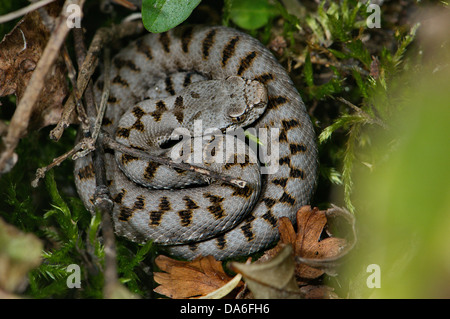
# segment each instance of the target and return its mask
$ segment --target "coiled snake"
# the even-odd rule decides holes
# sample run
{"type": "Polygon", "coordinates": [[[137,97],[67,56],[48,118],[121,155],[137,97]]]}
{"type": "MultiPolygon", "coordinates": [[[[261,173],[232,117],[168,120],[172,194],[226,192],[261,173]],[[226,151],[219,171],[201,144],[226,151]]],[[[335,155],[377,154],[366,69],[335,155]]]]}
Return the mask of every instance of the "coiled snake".
{"type": "MultiPolygon", "coordinates": [[[[219,259],[250,254],[264,248],[278,238],[277,220],[284,215],[293,220],[298,209],[309,201],[315,185],[317,165],[317,151],[314,131],[302,100],[288,75],[267,48],[250,36],[233,29],[224,27],[185,26],[160,34],[149,34],[132,42],[112,59],[110,94],[102,128],[120,143],[164,157],[172,156],[177,145],[184,145],[183,151],[176,151],[186,162],[244,180],[248,183],[242,188],[148,161],[106,149],[105,162],[108,185],[114,204],[113,218],[117,234],[137,242],[152,240],[157,244],[165,245],[171,254],[188,259],[201,255],[212,255],[219,259]],[[232,128],[253,127],[269,155],[261,162],[263,152],[247,147],[243,153],[239,147],[244,145],[244,139],[232,137],[235,144],[231,153],[227,143],[229,134],[218,134],[206,139],[203,131],[197,132],[194,123],[202,123],[203,130],[212,127],[224,132],[232,128]],[[225,163],[195,160],[195,146],[198,139],[203,154],[225,154],[225,163]],[[167,141],[176,128],[184,129],[191,137],[184,137],[179,144],[172,145],[167,141]],[[194,156],[185,156],[193,150],[194,156]]],[[[92,210],[92,201],[95,188],[95,179],[92,160],[89,155],[75,161],[75,177],[77,189],[86,207],[92,210]]],[[[99,102],[104,79],[100,76],[95,85],[96,98],[99,102]]]]}

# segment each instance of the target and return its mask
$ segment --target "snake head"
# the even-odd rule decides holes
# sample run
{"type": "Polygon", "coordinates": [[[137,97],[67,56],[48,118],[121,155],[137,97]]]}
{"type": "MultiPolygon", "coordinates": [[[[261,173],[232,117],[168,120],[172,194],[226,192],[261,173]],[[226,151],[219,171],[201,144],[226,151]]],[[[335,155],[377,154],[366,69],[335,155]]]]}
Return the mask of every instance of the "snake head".
{"type": "Polygon", "coordinates": [[[226,81],[230,87],[230,98],[228,106],[227,114],[231,121],[230,128],[244,127],[249,125],[261,116],[264,112],[266,108],[268,100],[267,88],[261,83],[259,81],[246,79],[236,76],[231,76],[226,79],[226,81]]]}

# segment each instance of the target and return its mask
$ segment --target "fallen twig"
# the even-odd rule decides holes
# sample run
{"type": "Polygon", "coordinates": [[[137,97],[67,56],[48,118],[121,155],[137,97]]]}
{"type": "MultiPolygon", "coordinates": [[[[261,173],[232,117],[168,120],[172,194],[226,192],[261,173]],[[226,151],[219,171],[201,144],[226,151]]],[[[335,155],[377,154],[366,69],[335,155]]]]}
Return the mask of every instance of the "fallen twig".
{"type": "Polygon", "coordinates": [[[24,15],[37,9],[47,5],[50,3],[56,1],[54,0],[42,0],[35,3],[29,5],[16,11],[0,16],[0,24],[7,22],[20,17],[24,15]]]}
{"type": "Polygon", "coordinates": [[[89,123],[82,101],[81,96],[78,92],[76,77],[76,71],[71,60],[66,46],[64,46],[63,55],[66,67],[68,71],[68,75],[72,85],[74,94],[76,98],[76,106],[79,120],[81,124],[81,128],[85,136],[87,136],[89,129],[89,123]]]}
{"type": "Polygon", "coordinates": [[[199,167],[185,163],[178,163],[171,160],[167,158],[164,158],[152,155],[144,151],[129,147],[118,142],[113,139],[105,134],[100,134],[99,138],[103,140],[104,145],[109,147],[114,150],[139,158],[147,160],[161,164],[172,168],[176,168],[197,173],[206,176],[215,180],[220,180],[228,184],[236,186],[240,188],[244,188],[247,184],[245,180],[238,179],[199,167]]]}

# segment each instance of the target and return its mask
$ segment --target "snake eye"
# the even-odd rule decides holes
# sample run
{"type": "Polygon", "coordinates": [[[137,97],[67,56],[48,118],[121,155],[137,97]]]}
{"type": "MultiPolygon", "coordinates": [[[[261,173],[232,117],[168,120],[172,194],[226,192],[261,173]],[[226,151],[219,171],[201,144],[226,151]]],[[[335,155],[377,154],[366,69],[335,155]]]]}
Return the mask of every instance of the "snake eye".
{"type": "Polygon", "coordinates": [[[246,116],[245,112],[244,114],[238,116],[232,117],[231,118],[232,122],[235,123],[240,123],[244,121],[246,117],[246,116]]]}

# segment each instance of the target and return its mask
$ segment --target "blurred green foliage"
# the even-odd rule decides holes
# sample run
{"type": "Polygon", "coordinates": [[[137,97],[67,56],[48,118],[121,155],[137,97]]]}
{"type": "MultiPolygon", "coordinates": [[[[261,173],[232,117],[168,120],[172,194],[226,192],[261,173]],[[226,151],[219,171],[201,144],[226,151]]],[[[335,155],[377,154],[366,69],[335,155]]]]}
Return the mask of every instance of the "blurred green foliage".
{"type": "Polygon", "coordinates": [[[414,84],[412,88],[405,88],[393,93],[402,101],[398,106],[400,110],[387,123],[390,128],[389,133],[376,131],[371,134],[373,148],[386,151],[378,155],[378,161],[371,170],[360,166],[354,173],[355,188],[355,205],[361,228],[360,249],[355,258],[355,264],[348,269],[353,273],[372,263],[379,265],[381,272],[381,288],[371,290],[366,287],[352,290],[357,298],[366,295],[377,298],[450,298],[450,236],[448,231],[450,227],[450,150],[449,146],[450,128],[448,124],[450,120],[450,70],[448,66],[445,70],[433,73],[431,69],[424,69],[419,73],[408,73],[394,80],[402,83],[412,76],[414,84]]]}

